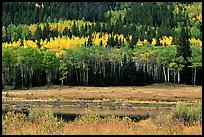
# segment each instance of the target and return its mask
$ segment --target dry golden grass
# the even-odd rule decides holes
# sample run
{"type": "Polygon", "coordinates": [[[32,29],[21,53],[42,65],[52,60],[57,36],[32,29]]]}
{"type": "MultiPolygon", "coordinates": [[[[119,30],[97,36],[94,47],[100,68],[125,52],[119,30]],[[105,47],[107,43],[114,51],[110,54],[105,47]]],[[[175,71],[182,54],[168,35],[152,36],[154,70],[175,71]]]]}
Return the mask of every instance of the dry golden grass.
{"type": "Polygon", "coordinates": [[[121,102],[135,102],[142,103],[141,101],[148,103],[148,102],[155,103],[153,102],[166,103],[164,102],[171,103],[176,101],[199,102],[202,100],[202,86],[195,86],[195,87],[187,85],[175,85],[177,86],[158,84],[160,85],[155,85],[139,87],[131,86],[133,87],[78,87],[60,86],[40,87],[27,90],[10,90],[2,92],[3,96],[8,92],[11,97],[5,97],[4,96],[3,100],[12,101],[57,101],[55,100],[62,101],[81,101],[102,102],[109,102],[115,100],[121,102]]]}
{"type": "Polygon", "coordinates": [[[33,122],[27,119],[21,114],[14,115],[14,113],[10,113],[3,118],[3,134],[10,134],[21,135],[28,134],[32,135],[41,134],[49,134],[72,135],[112,135],[202,135],[202,128],[201,121],[199,121],[193,125],[186,125],[181,121],[172,118],[172,112],[167,115],[163,113],[160,113],[159,117],[146,119],[139,122],[135,122],[131,121],[128,117],[121,119],[115,116],[108,116],[104,118],[100,118],[98,114],[92,110],[87,109],[86,114],[71,122],[61,122],[47,113],[40,111],[36,111],[39,113],[36,115],[32,114],[30,118],[34,118],[33,122]]]}
{"type": "Polygon", "coordinates": [[[72,134],[70,135],[81,134],[93,135],[102,134],[100,135],[108,134],[115,135],[119,134],[132,135],[192,135],[190,134],[196,135],[200,135],[202,134],[202,130],[201,125],[198,124],[194,126],[189,126],[191,127],[186,126],[185,127],[183,123],[174,122],[170,122],[165,124],[161,126],[156,124],[154,120],[150,119],[146,120],[143,120],[137,123],[133,122],[122,122],[118,121],[108,122],[103,122],[84,124],[75,122],[65,123],[64,130],[64,134],[72,134]]]}

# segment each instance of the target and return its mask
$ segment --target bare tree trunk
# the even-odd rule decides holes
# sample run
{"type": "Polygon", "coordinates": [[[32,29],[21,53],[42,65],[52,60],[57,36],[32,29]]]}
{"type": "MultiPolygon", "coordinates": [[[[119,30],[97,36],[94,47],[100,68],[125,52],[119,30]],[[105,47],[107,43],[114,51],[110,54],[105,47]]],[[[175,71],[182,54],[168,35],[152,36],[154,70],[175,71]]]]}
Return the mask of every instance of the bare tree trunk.
{"type": "Polygon", "coordinates": [[[65,84],[64,83],[64,72],[62,72],[62,76],[61,85],[65,84]]]}
{"type": "Polygon", "coordinates": [[[50,83],[50,71],[48,71],[47,74],[46,79],[47,77],[47,84],[49,87],[50,83]]]}
{"type": "Polygon", "coordinates": [[[193,84],[195,87],[196,81],[196,66],[194,69],[194,77],[193,84]]]}
{"type": "Polygon", "coordinates": [[[85,67],[85,63],[83,61],[82,68],[82,75],[83,85],[86,85],[86,74],[85,67]]]}
{"type": "Polygon", "coordinates": [[[87,73],[86,71],[87,82],[87,86],[89,83],[89,75],[88,71],[89,73],[88,69],[89,69],[87,64],[87,70],[86,68],[87,73]]]}
{"type": "Polygon", "coordinates": [[[103,77],[105,80],[105,62],[103,62],[103,77]]]}
{"type": "Polygon", "coordinates": [[[178,84],[180,84],[180,70],[178,70],[178,84]]]}
{"type": "Polygon", "coordinates": [[[2,73],[2,89],[4,89],[4,73],[2,73]]]}
{"type": "Polygon", "coordinates": [[[78,80],[79,81],[77,70],[77,68],[75,68],[76,75],[77,85],[79,84],[78,80]]]}
{"type": "Polygon", "coordinates": [[[116,66],[115,61],[113,64],[114,65],[113,68],[114,74],[115,76],[115,72],[116,66]]]}
{"type": "Polygon", "coordinates": [[[97,64],[95,60],[94,65],[94,74],[96,74],[97,68],[97,64]]]}
{"type": "Polygon", "coordinates": [[[168,67],[167,70],[167,83],[169,83],[170,74],[169,70],[170,71],[168,67]]]}
{"type": "Polygon", "coordinates": [[[81,68],[79,69],[80,79],[80,85],[83,85],[83,73],[82,75],[83,71],[83,68],[81,68]]]}
{"type": "Polygon", "coordinates": [[[24,76],[23,67],[21,67],[21,77],[22,83],[22,87],[24,87],[24,76]]]}
{"type": "Polygon", "coordinates": [[[167,82],[167,78],[165,68],[165,66],[163,66],[163,71],[164,75],[165,83],[167,82]]]}
{"type": "Polygon", "coordinates": [[[29,87],[32,87],[32,78],[33,72],[33,68],[31,66],[30,70],[29,74],[30,72],[30,78],[29,87]]]}
{"type": "Polygon", "coordinates": [[[176,72],[174,68],[173,72],[174,70],[174,77],[173,75],[174,81],[174,86],[175,88],[176,78],[176,72]]]}
{"type": "Polygon", "coordinates": [[[145,69],[146,65],[147,64],[143,63],[143,71],[145,74],[145,69]]]}
{"type": "Polygon", "coordinates": [[[11,84],[11,79],[10,72],[11,74],[10,70],[10,66],[9,64],[8,71],[8,81],[10,86],[11,84]]]}

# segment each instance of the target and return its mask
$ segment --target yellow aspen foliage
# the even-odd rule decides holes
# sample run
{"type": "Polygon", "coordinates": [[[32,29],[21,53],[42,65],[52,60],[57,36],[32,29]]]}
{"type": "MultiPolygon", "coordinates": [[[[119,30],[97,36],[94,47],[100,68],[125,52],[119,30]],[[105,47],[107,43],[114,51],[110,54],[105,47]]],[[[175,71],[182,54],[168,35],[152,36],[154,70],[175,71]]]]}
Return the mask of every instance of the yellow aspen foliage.
{"type": "Polygon", "coordinates": [[[151,45],[155,46],[157,42],[157,39],[156,38],[152,38],[152,42],[151,45]]]}
{"type": "Polygon", "coordinates": [[[171,36],[167,37],[168,36],[161,36],[163,37],[158,40],[160,40],[160,44],[164,46],[167,45],[171,45],[172,43],[173,38],[171,36]]]}
{"type": "Polygon", "coordinates": [[[143,43],[146,44],[150,43],[147,41],[149,40],[144,39],[143,43]]]}
{"type": "Polygon", "coordinates": [[[132,41],[132,35],[129,35],[129,40],[132,41]]]}
{"type": "Polygon", "coordinates": [[[143,41],[139,41],[141,40],[139,38],[136,44],[137,46],[142,47],[143,45],[143,41]]]}
{"type": "Polygon", "coordinates": [[[177,6],[174,11],[177,13],[179,12],[179,8],[177,6]]]}
{"type": "Polygon", "coordinates": [[[118,39],[124,40],[124,35],[122,34],[121,33],[118,37],[118,39]]]}
{"type": "Polygon", "coordinates": [[[191,46],[196,46],[194,45],[202,46],[202,41],[200,39],[190,38],[189,41],[191,46]]]}
{"type": "Polygon", "coordinates": [[[166,43],[167,45],[171,45],[172,43],[173,38],[170,36],[166,38],[166,43]]]}
{"type": "Polygon", "coordinates": [[[62,23],[58,23],[58,32],[62,33],[66,26],[62,23]]]}
{"type": "Polygon", "coordinates": [[[44,42],[41,38],[40,43],[41,47],[44,47],[47,43],[47,39],[44,40],[44,42]]]}
{"type": "Polygon", "coordinates": [[[104,33],[106,34],[102,36],[102,43],[104,47],[106,47],[109,35],[106,33],[104,33]]]}
{"type": "Polygon", "coordinates": [[[75,50],[80,46],[85,43],[85,41],[88,39],[84,37],[78,38],[80,37],[72,36],[71,40],[69,37],[65,36],[62,37],[55,37],[54,39],[52,38],[51,37],[50,41],[44,46],[50,49],[52,51],[58,51],[64,48],[68,48],[74,50],[75,50]]]}
{"type": "Polygon", "coordinates": [[[42,31],[44,28],[44,24],[42,23],[40,23],[39,26],[41,29],[42,31]]]}
{"type": "Polygon", "coordinates": [[[40,6],[37,2],[35,5],[36,8],[39,8],[40,6]]]}
{"type": "Polygon", "coordinates": [[[49,26],[49,30],[51,31],[55,29],[56,29],[57,25],[56,23],[51,23],[49,26]]]}
{"type": "Polygon", "coordinates": [[[23,44],[24,46],[22,47],[26,48],[29,47],[38,48],[37,44],[35,44],[37,43],[31,40],[23,40],[23,44]]]}
{"type": "Polygon", "coordinates": [[[160,44],[164,46],[165,44],[165,39],[164,41],[163,37],[158,40],[160,40],[160,44]]]}
{"type": "Polygon", "coordinates": [[[16,46],[16,47],[20,46],[20,41],[15,41],[11,42],[7,43],[8,42],[2,43],[2,46],[16,46]]]}
{"type": "Polygon", "coordinates": [[[37,26],[35,24],[31,24],[29,27],[29,31],[30,31],[32,36],[34,36],[37,26]]]}
{"type": "Polygon", "coordinates": [[[99,45],[101,40],[99,37],[99,33],[98,33],[94,35],[93,42],[94,45],[99,45]]]}
{"type": "Polygon", "coordinates": [[[197,15],[197,19],[201,22],[202,22],[202,14],[198,14],[200,15],[197,15]]]}

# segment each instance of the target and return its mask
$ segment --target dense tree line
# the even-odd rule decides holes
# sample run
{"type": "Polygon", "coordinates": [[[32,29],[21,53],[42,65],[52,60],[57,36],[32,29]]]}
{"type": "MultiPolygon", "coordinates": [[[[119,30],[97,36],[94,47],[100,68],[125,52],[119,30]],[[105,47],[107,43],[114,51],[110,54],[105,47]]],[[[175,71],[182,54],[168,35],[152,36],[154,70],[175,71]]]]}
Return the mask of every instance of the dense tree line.
{"type": "MultiPolygon", "coordinates": [[[[179,24],[182,20],[184,14],[189,14],[185,16],[188,16],[191,20],[186,18],[185,20],[191,34],[190,35],[196,38],[202,39],[202,30],[201,32],[202,24],[202,15],[200,15],[201,11],[197,13],[197,11],[202,10],[202,5],[198,3],[192,4],[189,8],[190,3],[180,4],[182,3],[164,2],[99,2],[42,2],[43,6],[36,6],[36,2],[4,2],[2,6],[3,13],[2,15],[3,19],[2,21],[2,25],[7,27],[11,24],[15,25],[24,24],[30,25],[36,23],[53,22],[57,22],[61,19],[62,20],[80,20],[94,22],[96,23],[90,28],[83,28],[85,32],[86,29],[91,30],[111,33],[111,32],[124,34],[126,37],[129,33],[130,35],[137,34],[135,39],[147,39],[149,40],[154,37],[159,38],[163,36],[173,36],[175,31],[181,28],[179,24]],[[178,8],[178,12],[174,10],[178,8]]],[[[83,35],[82,31],[78,32],[75,32],[74,35],[83,35]]],[[[73,29],[80,29],[74,25],[73,29]]]]}
{"type": "MultiPolygon", "coordinates": [[[[57,57],[54,52],[47,48],[22,47],[6,46],[3,47],[3,61],[2,59],[3,67],[3,84],[8,85],[14,85],[19,88],[24,87],[30,87],[34,86],[55,84],[70,85],[86,85],[99,86],[122,85],[146,85],[155,82],[180,83],[182,79],[180,73],[185,66],[186,62],[183,56],[178,56],[178,46],[154,46],[145,44],[142,47],[138,46],[132,49],[126,47],[122,48],[112,47],[107,48],[100,46],[80,46],[77,50],[67,49],[62,49],[63,53],[57,57]]],[[[192,52],[192,56],[186,60],[192,63],[187,67],[191,67],[194,72],[192,76],[193,84],[199,84],[200,78],[196,71],[202,69],[202,50],[201,46],[192,46],[191,50],[192,52]]]]}
{"type": "Polygon", "coordinates": [[[201,3],[191,2],[187,3],[157,2],[65,2],[45,2],[41,3],[29,2],[3,2],[2,27],[2,77],[3,85],[12,85],[18,88],[56,84],[69,85],[84,85],[99,86],[122,85],[144,85],[163,82],[170,83],[201,84],[202,68],[202,13],[200,10],[202,7],[201,3]]]}

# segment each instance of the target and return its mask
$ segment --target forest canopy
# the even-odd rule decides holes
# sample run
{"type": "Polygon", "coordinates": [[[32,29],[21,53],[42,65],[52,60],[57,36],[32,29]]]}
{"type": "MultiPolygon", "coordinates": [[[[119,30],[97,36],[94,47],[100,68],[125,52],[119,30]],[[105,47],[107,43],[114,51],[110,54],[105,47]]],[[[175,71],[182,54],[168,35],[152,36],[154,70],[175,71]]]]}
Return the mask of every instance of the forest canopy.
{"type": "Polygon", "coordinates": [[[2,2],[2,85],[9,85],[18,88],[56,84],[69,85],[103,86],[124,85],[145,85],[153,83],[168,83],[201,84],[202,74],[202,2],[37,2],[2,2]]]}

